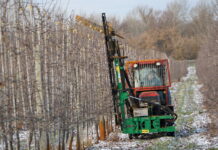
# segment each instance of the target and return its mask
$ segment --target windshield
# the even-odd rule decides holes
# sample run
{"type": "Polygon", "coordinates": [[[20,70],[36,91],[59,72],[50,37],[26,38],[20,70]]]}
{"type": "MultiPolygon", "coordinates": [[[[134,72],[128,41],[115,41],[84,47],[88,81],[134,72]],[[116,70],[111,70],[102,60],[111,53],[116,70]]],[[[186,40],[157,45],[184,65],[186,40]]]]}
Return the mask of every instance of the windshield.
{"type": "Polygon", "coordinates": [[[140,67],[140,65],[138,68],[134,69],[134,77],[135,87],[147,87],[158,86],[162,86],[163,84],[163,80],[160,76],[160,71],[163,70],[159,67],[149,66],[140,67]]]}

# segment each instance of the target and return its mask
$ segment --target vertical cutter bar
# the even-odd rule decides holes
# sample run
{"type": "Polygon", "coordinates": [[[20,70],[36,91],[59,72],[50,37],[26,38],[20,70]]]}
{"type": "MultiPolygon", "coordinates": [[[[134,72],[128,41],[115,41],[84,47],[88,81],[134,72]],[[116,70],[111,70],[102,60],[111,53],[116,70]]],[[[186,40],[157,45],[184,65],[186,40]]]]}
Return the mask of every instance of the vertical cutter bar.
{"type": "Polygon", "coordinates": [[[117,125],[121,123],[119,121],[118,119],[119,117],[117,113],[118,113],[117,107],[116,104],[117,106],[116,99],[116,92],[115,88],[116,88],[115,78],[113,62],[111,59],[111,54],[109,44],[109,39],[111,35],[110,34],[108,25],[106,20],[106,16],[105,13],[102,13],[102,20],[104,32],[105,38],[106,53],[107,57],[108,65],[108,69],[110,81],[111,92],[113,100],[113,103],[115,115],[115,121],[117,125]]]}

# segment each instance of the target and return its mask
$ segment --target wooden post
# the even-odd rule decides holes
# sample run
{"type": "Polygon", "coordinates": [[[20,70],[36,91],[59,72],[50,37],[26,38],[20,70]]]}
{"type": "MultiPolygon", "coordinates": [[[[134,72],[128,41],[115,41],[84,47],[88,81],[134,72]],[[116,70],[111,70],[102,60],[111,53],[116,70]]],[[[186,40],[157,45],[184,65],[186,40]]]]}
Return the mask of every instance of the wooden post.
{"type": "Polygon", "coordinates": [[[100,119],[99,124],[100,136],[99,140],[105,140],[106,139],[105,132],[105,121],[103,116],[101,116],[100,119]]]}

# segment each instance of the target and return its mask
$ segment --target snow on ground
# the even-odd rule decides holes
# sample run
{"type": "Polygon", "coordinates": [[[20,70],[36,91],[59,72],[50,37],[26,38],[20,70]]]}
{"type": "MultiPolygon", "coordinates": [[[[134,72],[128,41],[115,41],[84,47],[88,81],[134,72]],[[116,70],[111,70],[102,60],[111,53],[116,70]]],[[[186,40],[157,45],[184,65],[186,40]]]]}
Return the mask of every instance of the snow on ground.
{"type": "Polygon", "coordinates": [[[177,127],[176,137],[168,137],[164,136],[156,138],[148,138],[128,140],[128,135],[120,133],[121,132],[112,133],[106,141],[102,141],[99,143],[87,149],[90,150],[100,150],[98,149],[105,150],[127,150],[138,149],[136,150],[145,149],[177,149],[175,150],[184,149],[201,149],[218,148],[218,137],[211,138],[207,134],[207,124],[210,123],[210,119],[203,106],[203,96],[200,91],[202,85],[198,83],[198,79],[196,75],[196,71],[195,66],[190,66],[188,69],[188,74],[182,78],[181,82],[177,82],[172,84],[171,92],[173,100],[175,98],[174,104],[177,108],[175,110],[178,115],[178,118],[176,122],[176,129],[177,127]]]}

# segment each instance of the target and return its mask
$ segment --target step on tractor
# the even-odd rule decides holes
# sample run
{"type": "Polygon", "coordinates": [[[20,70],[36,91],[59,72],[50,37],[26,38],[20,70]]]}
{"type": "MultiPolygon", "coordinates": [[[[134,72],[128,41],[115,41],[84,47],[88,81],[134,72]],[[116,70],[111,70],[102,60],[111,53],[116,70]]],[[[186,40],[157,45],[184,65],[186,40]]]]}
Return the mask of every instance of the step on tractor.
{"type": "Polygon", "coordinates": [[[123,56],[121,52],[118,39],[124,37],[117,33],[116,33],[112,27],[109,24],[106,19],[105,13],[102,13],[102,20],[103,26],[98,25],[80,16],[76,16],[76,20],[81,23],[99,32],[104,33],[108,65],[108,71],[110,79],[110,84],[113,101],[114,110],[115,118],[115,123],[120,126],[123,133],[129,134],[130,139],[134,138],[138,138],[139,135],[158,133],[166,133],[167,135],[174,136],[175,130],[175,125],[174,123],[178,116],[174,112],[174,107],[172,103],[169,87],[171,86],[169,64],[167,59],[140,60],[134,61],[130,61],[124,62],[127,56],[123,56]]]}

